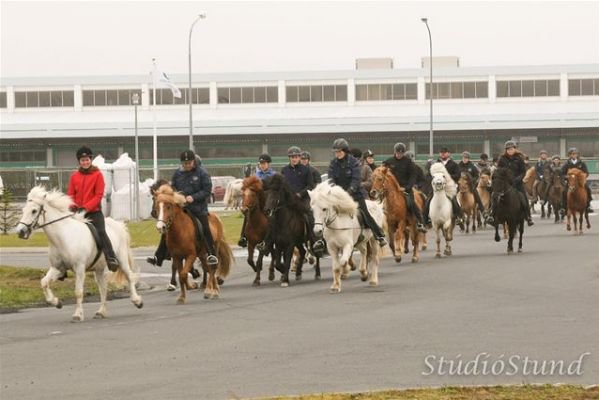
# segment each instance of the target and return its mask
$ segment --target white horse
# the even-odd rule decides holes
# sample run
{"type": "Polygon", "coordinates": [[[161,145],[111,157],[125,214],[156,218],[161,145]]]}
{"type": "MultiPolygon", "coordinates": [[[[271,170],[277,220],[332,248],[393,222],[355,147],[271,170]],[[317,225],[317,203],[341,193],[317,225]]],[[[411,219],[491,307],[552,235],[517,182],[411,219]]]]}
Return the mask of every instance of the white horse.
{"type": "Polygon", "coordinates": [[[448,256],[452,255],[452,251],[450,243],[453,239],[453,231],[455,226],[455,222],[453,216],[451,198],[457,194],[457,188],[455,183],[442,163],[436,163],[431,166],[431,170],[433,194],[429,208],[429,214],[432,225],[436,235],[436,258],[441,258],[440,243],[441,242],[440,231],[441,231],[446,243],[444,254],[448,256]]]}
{"type": "Polygon", "coordinates": [[[223,201],[225,208],[225,210],[230,209],[236,209],[240,208],[243,198],[242,186],[243,184],[243,179],[237,179],[230,181],[227,185],[223,201]]]}
{"type": "MultiPolygon", "coordinates": [[[[341,276],[347,274],[350,268],[349,263],[354,247],[360,252],[361,256],[359,270],[362,281],[366,281],[370,276],[370,286],[378,286],[378,270],[380,254],[379,246],[370,229],[362,228],[358,218],[359,211],[357,205],[348,193],[340,187],[326,181],[319,184],[314,190],[309,192],[315,223],[314,231],[316,235],[322,234],[327,244],[328,251],[332,258],[333,283],[330,289],[331,293],[337,293],[341,291],[341,276]]],[[[368,210],[378,225],[383,226],[384,220],[384,213],[381,205],[373,201],[367,200],[368,210]]]]}
{"type": "MultiPolygon", "coordinates": [[[[62,303],[51,291],[50,286],[66,269],[73,269],[75,276],[75,286],[76,308],[72,318],[72,322],[83,321],[84,315],[82,307],[84,284],[86,270],[93,269],[100,294],[100,306],[94,318],[106,318],[107,282],[104,275],[106,264],[104,256],[98,257],[98,252],[94,238],[85,223],[84,217],[78,214],[73,214],[68,210],[72,202],[70,197],[56,190],[48,192],[41,186],[36,186],[29,193],[22,217],[16,228],[19,238],[28,239],[34,229],[42,228],[47,236],[49,243],[49,252],[50,268],[40,283],[48,303],[58,308],[62,308],[62,303]]],[[[120,269],[116,272],[115,281],[121,282],[128,281],[131,301],[138,308],[142,308],[143,304],[142,298],[137,293],[135,286],[136,271],[131,270],[136,267],[133,262],[129,242],[129,235],[125,224],[106,217],[106,230],[120,263],[120,269]]]]}

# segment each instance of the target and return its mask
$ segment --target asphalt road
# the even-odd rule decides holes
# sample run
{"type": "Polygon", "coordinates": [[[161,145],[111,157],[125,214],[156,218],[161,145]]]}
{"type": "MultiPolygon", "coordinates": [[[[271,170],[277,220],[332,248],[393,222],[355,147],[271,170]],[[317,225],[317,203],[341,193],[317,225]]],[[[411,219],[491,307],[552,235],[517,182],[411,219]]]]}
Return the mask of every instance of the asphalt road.
{"type": "MultiPolygon", "coordinates": [[[[566,232],[564,226],[536,219],[536,225],[525,232],[524,254],[506,256],[506,242],[494,243],[490,229],[469,236],[457,233],[453,246],[454,256],[436,261],[432,250],[424,252],[419,264],[395,264],[389,256],[383,260],[378,288],[367,287],[354,272],[337,295],[327,293],[331,281],[330,260],[324,260],[323,281],[312,281],[312,270],[308,267],[302,280],[285,289],[263,277],[263,287],[251,288],[252,272],[241,258],[223,287],[220,300],[205,301],[199,291],[190,292],[187,305],[175,305],[177,294],[163,289],[169,271],[144,266],[144,278],[157,284],[154,290],[143,292],[145,307],[139,311],[126,299],[113,300],[108,304],[109,319],[91,320],[98,304],[84,304],[87,319],[81,323],[69,322],[74,307],[29,309],[18,313],[0,315],[0,399],[231,399],[269,395],[363,390],[439,385],[556,382],[599,384],[599,313],[597,309],[599,290],[599,217],[592,216],[593,229],[578,238],[566,232]],[[534,361],[562,361],[567,365],[583,356],[578,375],[542,374],[523,373],[525,356],[534,361]],[[478,369],[467,374],[449,374],[440,357],[466,363],[479,355],[478,369]],[[510,358],[515,364],[494,376],[489,367],[508,363],[510,358]],[[487,361],[487,375],[482,375],[483,361],[487,361]]],[[[11,264],[7,253],[3,252],[3,263],[11,264]]]]}

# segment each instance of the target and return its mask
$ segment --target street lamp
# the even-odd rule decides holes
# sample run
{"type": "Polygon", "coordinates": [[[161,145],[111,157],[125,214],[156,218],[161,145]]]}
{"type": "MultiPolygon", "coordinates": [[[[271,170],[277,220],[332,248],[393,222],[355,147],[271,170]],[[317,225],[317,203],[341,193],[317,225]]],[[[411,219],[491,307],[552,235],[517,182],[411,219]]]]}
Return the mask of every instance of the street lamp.
{"type": "Polygon", "coordinates": [[[193,128],[192,105],[192,77],[191,54],[191,41],[193,29],[195,25],[200,19],[205,19],[207,14],[199,14],[192,24],[189,32],[188,49],[188,74],[189,82],[188,89],[189,89],[187,98],[189,103],[189,148],[195,151],[193,141],[193,128]]]}
{"type": "Polygon", "coordinates": [[[140,97],[137,92],[132,94],[132,104],[134,105],[135,123],[134,128],[135,126],[135,166],[134,189],[135,193],[134,197],[135,209],[134,214],[135,220],[138,220],[140,216],[139,188],[139,154],[138,131],[138,106],[140,101],[140,97]]]}
{"type": "Polygon", "coordinates": [[[432,46],[432,37],[427,18],[421,18],[421,20],[426,26],[428,31],[430,44],[429,46],[430,50],[429,59],[430,72],[429,75],[429,87],[430,109],[430,121],[429,144],[429,157],[433,158],[433,70],[432,63],[433,65],[432,46]]]}

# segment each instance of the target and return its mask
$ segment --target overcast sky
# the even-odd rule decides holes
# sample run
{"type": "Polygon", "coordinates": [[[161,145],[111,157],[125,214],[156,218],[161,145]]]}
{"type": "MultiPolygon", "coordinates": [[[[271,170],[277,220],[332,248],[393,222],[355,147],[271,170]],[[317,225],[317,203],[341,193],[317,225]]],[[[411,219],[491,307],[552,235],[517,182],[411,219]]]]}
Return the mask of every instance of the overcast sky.
{"type": "Polygon", "coordinates": [[[457,55],[464,66],[523,65],[599,63],[599,2],[336,2],[105,2],[38,2],[1,0],[1,75],[6,76],[44,76],[146,74],[151,68],[151,57],[157,57],[159,68],[168,73],[187,73],[188,31],[197,13],[206,12],[207,18],[196,25],[192,36],[193,72],[215,72],[353,69],[355,57],[393,57],[396,68],[418,67],[420,57],[428,55],[428,33],[420,18],[428,17],[432,33],[434,55],[457,55]]]}

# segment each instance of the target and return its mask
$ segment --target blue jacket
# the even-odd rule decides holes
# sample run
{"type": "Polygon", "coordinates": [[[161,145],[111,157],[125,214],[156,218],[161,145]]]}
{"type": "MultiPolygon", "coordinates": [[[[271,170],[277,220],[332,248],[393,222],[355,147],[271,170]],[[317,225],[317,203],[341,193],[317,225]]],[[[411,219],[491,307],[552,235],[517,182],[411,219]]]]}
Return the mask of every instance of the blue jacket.
{"type": "Polygon", "coordinates": [[[294,193],[299,194],[302,199],[308,199],[308,195],[307,191],[314,188],[313,176],[308,168],[300,163],[300,164],[293,166],[289,164],[282,168],[281,173],[285,178],[294,193]]]}
{"type": "Polygon", "coordinates": [[[261,168],[256,168],[256,171],[255,175],[261,180],[263,180],[267,178],[268,177],[275,175],[275,171],[271,168],[269,166],[269,169],[265,172],[260,169],[261,168]]]}
{"type": "Polygon", "coordinates": [[[208,214],[208,208],[207,203],[212,191],[212,184],[210,175],[200,166],[196,166],[190,171],[185,171],[181,168],[174,173],[172,180],[173,189],[180,192],[186,196],[192,196],[194,200],[192,203],[187,203],[186,207],[194,214],[199,216],[208,214]]]}
{"type": "Polygon", "coordinates": [[[346,154],[344,158],[340,159],[334,158],[330,163],[328,171],[328,179],[345,190],[356,200],[363,198],[367,198],[365,190],[361,184],[361,166],[359,161],[350,154],[346,154]]]}

